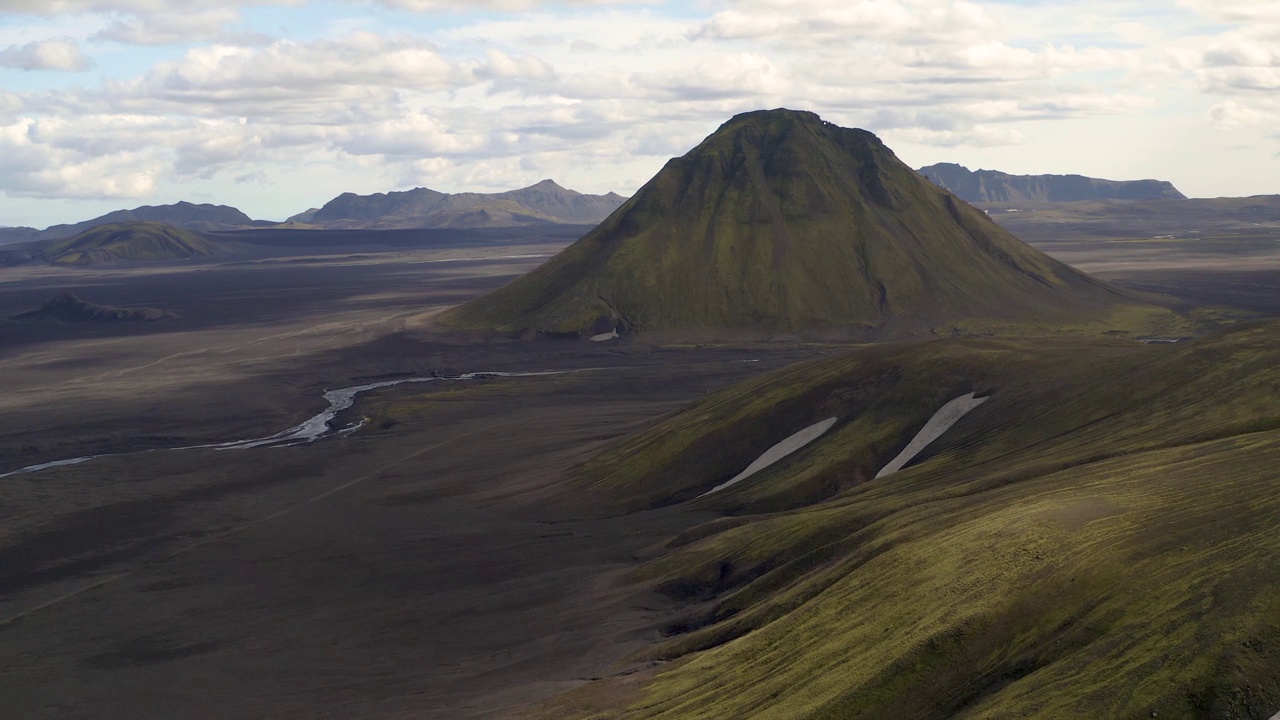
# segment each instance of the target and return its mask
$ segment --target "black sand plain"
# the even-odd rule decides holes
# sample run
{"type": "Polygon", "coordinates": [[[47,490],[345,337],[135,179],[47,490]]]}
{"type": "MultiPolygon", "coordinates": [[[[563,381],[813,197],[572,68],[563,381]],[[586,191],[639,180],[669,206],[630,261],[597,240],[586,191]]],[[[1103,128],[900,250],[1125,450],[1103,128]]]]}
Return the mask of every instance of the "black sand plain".
{"type": "MultiPolygon", "coordinates": [[[[179,319],[129,326],[0,322],[0,471],[90,454],[120,454],[0,480],[0,714],[13,717],[138,718],[408,718],[522,717],[539,701],[603,675],[645,671],[619,661],[659,636],[680,607],[626,578],[637,560],[707,515],[681,506],[621,516],[565,487],[574,467],[613,440],[667,416],[714,388],[838,347],[778,343],[743,347],[652,347],[634,339],[615,344],[460,337],[431,332],[430,313],[487,291],[536,266],[573,238],[538,235],[379,245],[297,243],[227,261],[68,270],[34,266],[0,269],[0,317],[15,316],[68,289],[98,304],[171,309],[179,319]],[[430,373],[583,369],[562,375],[403,385],[365,394],[341,421],[369,418],[359,433],[288,448],[160,451],[167,448],[270,435],[322,410],[325,389],[430,373]]],[[[1280,243],[1273,238],[1240,246],[1184,238],[1176,245],[1056,236],[1037,245],[1107,280],[1166,295],[1184,308],[1212,306],[1227,314],[1280,315],[1280,243]]]]}

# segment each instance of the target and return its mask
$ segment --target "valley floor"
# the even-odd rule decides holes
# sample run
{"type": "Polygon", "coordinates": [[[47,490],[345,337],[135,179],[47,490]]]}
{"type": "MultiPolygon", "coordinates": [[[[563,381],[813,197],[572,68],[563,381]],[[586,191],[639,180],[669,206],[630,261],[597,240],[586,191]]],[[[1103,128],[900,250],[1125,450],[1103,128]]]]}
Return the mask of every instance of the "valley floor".
{"type": "MultiPolygon", "coordinates": [[[[486,261],[467,249],[405,250],[391,254],[111,270],[0,269],[0,317],[14,316],[67,289],[101,305],[158,307],[176,312],[181,319],[128,327],[0,323],[0,473],[31,464],[106,452],[122,455],[0,479],[0,697],[13,717],[453,718],[514,716],[533,703],[618,671],[615,662],[660,640],[682,609],[669,596],[641,592],[624,578],[674,536],[719,515],[706,507],[682,504],[623,515],[576,494],[562,482],[606,443],[650,426],[713,390],[804,358],[836,353],[834,346],[652,347],[634,344],[494,341],[479,343],[427,334],[422,314],[476,296],[535,266],[558,246],[485,248],[486,261]],[[365,395],[342,421],[369,418],[360,433],[291,448],[151,452],[155,449],[270,435],[319,411],[325,389],[422,373],[605,368],[544,378],[496,378],[463,385],[400,386],[365,395]]],[[[1187,306],[1222,305],[1226,314],[1280,315],[1280,262],[1161,262],[1158,254],[1110,256],[1110,245],[1062,247],[1087,269],[1145,291],[1183,294],[1187,306]]]]}

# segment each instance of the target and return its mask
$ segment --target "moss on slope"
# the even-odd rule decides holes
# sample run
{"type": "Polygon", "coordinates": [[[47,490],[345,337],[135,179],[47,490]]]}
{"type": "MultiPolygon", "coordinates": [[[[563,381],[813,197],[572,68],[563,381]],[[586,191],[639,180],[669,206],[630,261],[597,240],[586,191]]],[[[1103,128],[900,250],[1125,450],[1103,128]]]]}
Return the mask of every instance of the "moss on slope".
{"type": "MultiPolygon", "coordinates": [[[[1098,340],[1075,346],[1028,340],[952,340],[874,348],[778,373],[715,395],[588,465],[582,483],[630,502],[667,502],[687,485],[702,490],[723,478],[705,466],[686,464],[686,471],[628,473],[622,466],[677,467],[703,444],[732,431],[784,434],[842,402],[847,425],[738,488],[698,501],[725,509],[731,515],[685,534],[635,576],[688,604],[687,616],[650,656],[682,660],[658,676],[639,703],[609,716],[677,718],[1097,718],[1269,718],[1280,706],[1280,535],[1274,533],[1280,502],[1280,323],[1248,325],[1182,346],[1138,346],[1098,340]],[[842,485],[833,481],[854,466],[874,467],[966,382],[992,397],[943,436],[929,457],[891,477],[842,485]],[[858,407],[877,421],[864,424],[858,407]]],[[[751,460],[752,448],[729,445],[724,473],[751,460]]]]}
{"type": "Polygon", "coordinates": [[[216,243],[193,231],[153,222],[130,222],[101,225],[51,245],[42,253],[46,259],[56,264],[77,265],[94,264],[121,260],[152,261],[183,259],[212,255],[217,251],[216,243]]]}
{"type": "Polygon", "coordinates": [[[459,327],[583,335],[614,324],[631,331],[733,332],[868,337],[939,333],[1147,323],[1168,315],[1058,262],[1022,243],[978,211],[918,176],[869,132],[837,127],[811,113],[777,110],[740,114],[683,157],[675,159],[599,227],[541,267],[500,290],[442,315],[443,322],[459,327]]]}

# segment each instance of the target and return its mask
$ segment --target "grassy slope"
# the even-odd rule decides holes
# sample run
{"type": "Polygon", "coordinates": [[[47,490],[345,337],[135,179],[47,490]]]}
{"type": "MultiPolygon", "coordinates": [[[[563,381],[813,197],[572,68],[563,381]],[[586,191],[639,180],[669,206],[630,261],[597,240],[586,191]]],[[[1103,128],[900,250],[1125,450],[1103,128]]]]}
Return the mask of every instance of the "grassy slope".
{"type": "Polygon", "coordinates": [[[159,223],[147,222],[134,222],[101,225],[51,245],[43,253],[51,262],[61,264],[89,264],[119,260],[149,261],[179,259],[211,255],[216,251],[216,244],[196,232],[159,223]]]}
{"type": "Polygon", "coordinates": [[[618,321],[635,331],[720,328],[809,333],[835,329],[856,334],[1007,330],[1011,325],[1027,331],[1066,326],[1139,325],[1165,315],[1024,245],[985,216],[919,177],[871,134],[829,125],[810,115],[779,110],[736,117],[684,157],[675,159],[597,229],[537,270],[494,293],[445,314],[444,321],[460,327],[586,333],[601,319],[618,321]]]}
{"type": "Polygon", "coordinates": [[[1029,340],[942,341],[868,350],[780,373],[718,394],[586,467],[582,482],[631,504],[654,504],[710,487],[751,460],[759,448],[839,406],[848,422],[803,452],[730,491],[701,501],[738,513],[687,533],[636,576],[689,603],[688,617],[652,655],[682,661],[660,676],[622,717],[984,717],[1247,717],[1268,718],[1280,703],[1280,538],[1273,530],[1280,501],[1280,324],[1246,326],[1187,346],[1133,347],[1098,341],[1074,348],[1029,340]],[[894,452],[940,403],[968,388],[991,391],[992,399],[943,436],[931,457],[888,479],[855,482],[894,452]],[[728,441],[732,424],[762,438],[753,448],[728,441]],[[723,444],[722,462],[698,464],[693,456],[723,444]],[[769,390],[805,400],[792,408],[766,396],[769,390]],[[787,511],[764,512],[811,501],[842,489],[833,498],[787,511]]]}

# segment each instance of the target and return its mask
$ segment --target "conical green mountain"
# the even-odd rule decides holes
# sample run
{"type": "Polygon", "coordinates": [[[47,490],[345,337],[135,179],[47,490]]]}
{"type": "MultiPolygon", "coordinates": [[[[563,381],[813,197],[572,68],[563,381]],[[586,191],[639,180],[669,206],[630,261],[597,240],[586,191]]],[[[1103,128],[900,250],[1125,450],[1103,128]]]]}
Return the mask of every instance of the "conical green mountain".
{"type": "Polygon", "coordinates": [[[900,160],[871,132],[834,126],[812,113],[781,109],[737,115],[682,158],[673,159],[633,197],[594,230],[535,271],[486,296],[443,314],[442,322],[458,328],[583,335],[617,328],[622,332],[698,331],[879,337],[955,330],[959,327],[1079,325],[1110,321],[1119,307],[1141,305],[1138,301],[1031,248],[970,206],[927,181],[900,160]]]}

